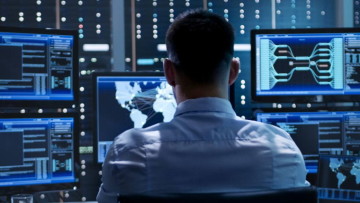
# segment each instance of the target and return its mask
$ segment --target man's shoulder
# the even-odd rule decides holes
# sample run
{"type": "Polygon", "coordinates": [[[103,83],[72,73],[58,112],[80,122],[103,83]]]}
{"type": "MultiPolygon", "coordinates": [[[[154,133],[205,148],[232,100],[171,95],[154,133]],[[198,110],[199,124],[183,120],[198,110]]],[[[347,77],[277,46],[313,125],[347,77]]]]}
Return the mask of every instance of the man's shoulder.
{"type": "Polygon", "coordinates": [[[114,143],[114,147],[115,147],[119,150],[128,150],[141,147],[147,144],[158,142],[159,142],[160,138],[160,134],[158,130],[156,130],[158,126],[152,126],[148,128],[133,128],[126,131],[120,134],[115,138],[114,143]]]}
{"type": "Polygon", "coordinates": [[[274,125],[264,123],[256,121],[250,120],[246,120],[247,123],[246,124],[242,129],[240,129],[239,135],[243,135],[248,137],[248,136],[252,137],[256,136],[263,137],[263,136],[271,138],[271,137],[278,136],[288,139],[291,139],[290,135],[284,130],[274,125]]]}

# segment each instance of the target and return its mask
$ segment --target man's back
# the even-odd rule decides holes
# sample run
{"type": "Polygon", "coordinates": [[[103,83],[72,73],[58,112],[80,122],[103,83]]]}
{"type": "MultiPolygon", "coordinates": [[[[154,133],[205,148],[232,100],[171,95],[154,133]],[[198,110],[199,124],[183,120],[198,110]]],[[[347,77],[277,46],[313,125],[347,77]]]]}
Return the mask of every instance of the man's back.
{"type": "Polygon", "coordinates": [[[174,118],[171,122],[153,126],[146,129],[135,129],[125,132],[116,139],[104,166],[105,174],[113,174],[109,177],[103,177],[104,189],[115,191],[120,194],[149,193],[182,193],[215,192],[229,192],[305,186],[306,171],[301,153],[287,133],[276,127],[238,118],[233,111],[229,102],[223,99],[215,98],[200,98],[202,99],[189,100],[180,104],[174,118]]]}
{"type": "Polygon", "coordinates": [[[306,186],[306,172],[303,158],[298,148],[287,133],[276,127],[252,121],[243,120],[237,117],[228,100],[228,89],[236,80],[239,73],[240,64],[239,60],[233,58],[235,37],[233,28],[226,19],[211,12],[199,9],[186,11],[178,16],[168,28],[165,39],[168,58],[163,60],[164,73],[168,83],[172,86],[176,101],[178,106],[173,120],[168,123],[159,124],[145,129],[132,129],[123,133],[115,139],[114,143],[108,153],[103,166],[103,183],[97,198],[102,202],[108,202],[116,200],[117,195],[156,193],[171,193],[228,192],[306,186]]]}

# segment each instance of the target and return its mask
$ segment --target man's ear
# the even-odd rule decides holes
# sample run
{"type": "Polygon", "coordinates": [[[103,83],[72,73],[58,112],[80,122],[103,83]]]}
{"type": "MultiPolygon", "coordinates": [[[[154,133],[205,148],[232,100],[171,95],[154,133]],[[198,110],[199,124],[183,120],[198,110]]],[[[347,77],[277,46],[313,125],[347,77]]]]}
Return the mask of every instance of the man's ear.
{"type": "Polygon", "coordinates": [[[232,59],[230,66],[229,83],[229,85],[232,85],[236,80],[238,76],[240,68],[240,59],[232,59]]]}
{"type": "Polygon", "coordinates": [[[165,59],[163,63],[163,67],[164,73],[168,83],[169,84],[174,87],[176,85],[175,76],[175,69],[174,65],[172,61],[168,59],[165,59]]]}

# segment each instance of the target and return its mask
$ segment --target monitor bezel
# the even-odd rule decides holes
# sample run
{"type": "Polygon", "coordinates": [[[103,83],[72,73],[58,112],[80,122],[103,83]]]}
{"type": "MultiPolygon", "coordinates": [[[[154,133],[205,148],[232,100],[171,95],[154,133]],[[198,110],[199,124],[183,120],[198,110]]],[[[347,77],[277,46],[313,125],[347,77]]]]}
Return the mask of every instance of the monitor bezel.
{"type": "Polygon", "coordinates": [[[4,99],[0,99],[1,108],[5,106],[10,108],[31,107],[53,108],[72,107],[77,106],[79,95],[78,91],[79,89],[79,55],[78,32],[75,30],[71,30],[48,28],[44,28],[22,27],[14,27],[0,26],[0,32],[14,33],[35,34],[63,35],[72,36],[73,38],[73,58],[72,56],[73,64],[73,77],[72,81],[73,99],[71,100],[32,100],[34,99],[28,100],[20,100],[4,99]]]}
{"type": "Polygon", "coordinates": [[[256,80],[256,35],[261,34],[314,34],[318,33],[321,34],[332,33],[330,34],[339,33],[360,33],[360,28],[341,28],[311,28],[289,29],[253,29],[250,34],[251,52],[251,97],[253,101],[258,102],[265,102],[271,103],[275,102],[294,103],[306,103],[310,102],[314,103],[331,102],[356,102],[360,100],[360,95],[355,94],[351,94],[346,95],[342,94],[324,95],[279,95],[273,96],[257,95],[256,92],[257,87],[256,80]]]}
{"type": "Polygon", "coordinates": [[[7,114],[1,114],[0,119],[15,119],[20,118],[18,119],[45,118],[72,118],[74,121],[73,125],[74,135],[73,137],[74,143],[73,147],[74,151],[74,162],[73,160],[74,168],[75,182],[61,183],[38,184],[30,185],[5,186],[0,187],[0,189],[4,195],[23,194],[51,191],[67,190],[68,191],[74,190],[79,188],[80,173],[79,140],[79,115],[76,113],[61,113],[63,114],[56,113],[52,113],[34,114],[30,113],[24,114],[17,114],[11,113],[7,114]]]}
{"type": "Polygon", "coordinates": [[[163,77],[165,78],[164,72],[157,72],[153,71],[155,72],[94,72],[92,75],[93,96],[93,123],[93,146],[94,146],[93,151],[95,163],[100,164],[104,163],[103,162],[99,162],[98,155],[98,131],[97,118],[98,120],[97,97],[98,93],[97,88],[97,78],[100,77],[107,77],[105,76],[112,77],[163,77]]]}

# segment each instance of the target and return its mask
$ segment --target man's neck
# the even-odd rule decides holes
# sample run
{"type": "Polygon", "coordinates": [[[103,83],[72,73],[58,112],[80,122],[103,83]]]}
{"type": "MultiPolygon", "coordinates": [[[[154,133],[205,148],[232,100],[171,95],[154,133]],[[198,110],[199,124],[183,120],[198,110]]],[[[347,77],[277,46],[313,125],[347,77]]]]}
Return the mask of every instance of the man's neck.
{"type": "Polygon", "coordinates": [[[216,97],[221,98],[228,99],[228,93],[227,89],[221,88],[217,86],[212,86],[208,85],[204,86],[191,87],[187,86],[188,87],[184,87],[181,85],[176,85],[174,88],[174,92],[176,96],[176,100],[178,104],[186,100],[190,99],[194,99],[206,97],[216,97]]]}

